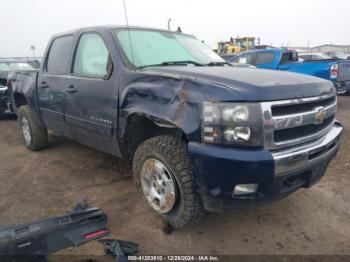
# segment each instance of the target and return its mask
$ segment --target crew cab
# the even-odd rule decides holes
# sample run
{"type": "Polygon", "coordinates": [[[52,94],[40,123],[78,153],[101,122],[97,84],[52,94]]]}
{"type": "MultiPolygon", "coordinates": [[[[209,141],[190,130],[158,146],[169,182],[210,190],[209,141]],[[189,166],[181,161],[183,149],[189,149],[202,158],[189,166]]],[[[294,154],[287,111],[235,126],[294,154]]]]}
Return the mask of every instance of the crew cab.
{"type": "Polygon", "coordinates": [[[286,71],[310,75],[322,78],[333,82],[339,94],[350,94],[350,60],[328,59],[321,59],[319,60],[311,59],[311,61],[299,61],[299,57],[297,52],[293,50],[284,48],[272,48],[268,49],[254,50],[241,53],[229,61],[230,62],[251,64],[258,68],[267,69],[286,71]]]}
{"type": "Polygon", "coordinates": [[[320,78],[285,72],[235,67],[226,62],[200,41],[184,33],[138,27],[107,26],[86,28],[55,35],[50,41],[39,72],[26,72],[15,86],[14,101],[18,114],[18,121],[25,146],[31,150],[40,150],[48,144],[48,129],[89,146],[132,162],[133,176],[141,196],[150,207],[175,228],[181,228],[198,220],[204,210],[221,212],[241,210],[261,206],[284,197],[300,188],[310,187],[323,176],[329,163],[338,151],[342,127],[336,120],[337,98],[333,84],[320,78]]]}

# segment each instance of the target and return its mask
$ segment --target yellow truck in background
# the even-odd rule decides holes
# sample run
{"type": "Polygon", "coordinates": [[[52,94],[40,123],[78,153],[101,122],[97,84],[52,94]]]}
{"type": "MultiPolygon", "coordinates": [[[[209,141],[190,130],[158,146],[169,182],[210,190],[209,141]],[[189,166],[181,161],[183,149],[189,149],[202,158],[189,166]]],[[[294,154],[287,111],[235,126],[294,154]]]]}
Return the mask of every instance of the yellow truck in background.
{"type": "Polygon", "coordinates": [[[233,38],[231,37],[230,41],[224,41],[218,42],[218,53],[221,54],[234,54],[249,50],[251,50],[255,49],[255,43],[256,37],[239,37],[233,38]]]}

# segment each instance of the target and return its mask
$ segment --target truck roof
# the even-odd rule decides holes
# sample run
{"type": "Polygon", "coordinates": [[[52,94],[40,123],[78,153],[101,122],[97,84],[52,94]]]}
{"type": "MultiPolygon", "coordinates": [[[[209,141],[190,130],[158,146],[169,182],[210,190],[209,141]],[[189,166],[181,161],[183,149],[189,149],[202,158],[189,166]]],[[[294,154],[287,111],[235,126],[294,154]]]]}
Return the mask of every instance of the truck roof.
{"type": "Polygon", "coordinates": [[[236,55],[239,55],[247,53],[254,53],[271,52],[284,52],[288,53],[292,52],[296,52],[295,50],[286,48],[267,48],[265,49],[257,49],[245,51],[238,54],[236,55]]]}
{"type": "Polygon", "coordinates": [[[136,26],[116,25],[100,25],[102,26],[97,26],[83,27],[63,32],[59,33],[53,35],[54,38],[61,36],[72,34],[75,34],[82,31],[108,31],[118,29],[130,29],[135,30],[133,29],[148,30],[164,32],[178,33],[179,34],[191,36],[191,35],[184,33],[176,31],[171,31],[164,29],[155,28],[149,27],[136,26]]]}
{"type": "Polygon", "coordinates": [[[13,58],[0,58],[0,63],[11,63],[26,62],[24,61],[19,59],[13,58]]]}

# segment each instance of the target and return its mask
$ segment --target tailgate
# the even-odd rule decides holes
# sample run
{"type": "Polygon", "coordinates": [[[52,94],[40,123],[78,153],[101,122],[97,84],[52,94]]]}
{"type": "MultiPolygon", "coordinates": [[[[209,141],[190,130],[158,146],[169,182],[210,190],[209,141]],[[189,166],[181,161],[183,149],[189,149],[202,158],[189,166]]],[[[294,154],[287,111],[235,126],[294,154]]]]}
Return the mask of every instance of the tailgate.
{"type": "Polygon", "coordinates": [[[350,60],[340,60],[339,63],[339,71],[338,75],[337,82],[350,81],[350,60]]]}

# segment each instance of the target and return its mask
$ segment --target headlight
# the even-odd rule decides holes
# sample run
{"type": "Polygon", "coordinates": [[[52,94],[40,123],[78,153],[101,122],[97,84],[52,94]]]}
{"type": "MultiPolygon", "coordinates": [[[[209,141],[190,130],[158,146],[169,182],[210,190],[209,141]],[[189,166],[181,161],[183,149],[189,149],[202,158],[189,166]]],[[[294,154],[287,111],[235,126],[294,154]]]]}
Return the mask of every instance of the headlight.
{"type": "Polygon", "coordinates": [[[250,127],[237,127],[233,129],[229,129],[229,128],[224,131],[224,137],[226,141],[237,142],[249,142],[251,134],[250,127]]]}
{"type": "Polygon", "coordinates": [[[206,102],[203,104],[202,137],[203,142],[217,144],[238,144],[244,146],[262,146],[263,133],[262,130],[262,112],[260,104],[256,103],[218,103],[206,102]]]}
{"type": "Polygon", "coordinates": [[[228,121],[240,122],[247,121],[249,116],[249,111],[247,106],[236,106],[232,107],[228,107],[224,109],[223,108],[222,116],[223,120],[228,121]]]}

